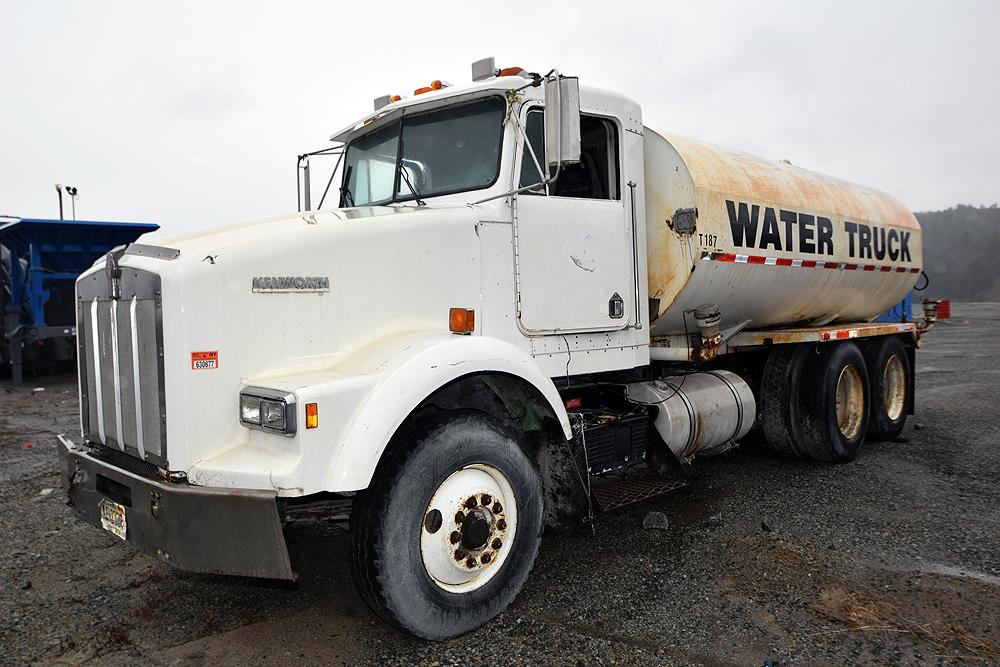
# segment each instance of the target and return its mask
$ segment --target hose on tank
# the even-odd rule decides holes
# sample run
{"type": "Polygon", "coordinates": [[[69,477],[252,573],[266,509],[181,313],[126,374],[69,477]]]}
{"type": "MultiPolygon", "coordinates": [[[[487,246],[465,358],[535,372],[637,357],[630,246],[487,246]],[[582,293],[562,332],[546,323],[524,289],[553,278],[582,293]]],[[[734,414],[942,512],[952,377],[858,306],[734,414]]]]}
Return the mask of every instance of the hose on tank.
{"type": "MultiPolygon", "coordinates": [[[[678,394],[682,390],[685,380],[690,373],[683,373],[681,381],[671,394],[662,400],[650,402],[645,402],[634,399],[629,396],[628,385],[624,385],[625,391],[625,399],[638,405],[651,406],[656,406],[665,403],[678,394]]],[[[686,319],[688,313],[694,312],[694,308],[682,311],[682,319],[684,327],[686,341],[690,341],[686,319]]]]}

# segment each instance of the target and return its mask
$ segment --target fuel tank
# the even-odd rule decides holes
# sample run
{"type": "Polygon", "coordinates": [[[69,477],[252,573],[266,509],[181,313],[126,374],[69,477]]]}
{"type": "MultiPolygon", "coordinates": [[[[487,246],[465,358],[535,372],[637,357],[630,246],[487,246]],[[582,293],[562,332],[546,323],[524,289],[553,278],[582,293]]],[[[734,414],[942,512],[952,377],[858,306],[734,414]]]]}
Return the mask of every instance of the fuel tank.
{"type": "Polygon", "coordinates": [[[657,407],[654,425],[667,446],[677,457],[682,459],[742,439],[749,431],[756,420],[756,404],[752,390],[743,379],[731,371],[717,370],[636,383],[628,385],[628,398],[657,407]]]}
{"type": "Polygon", "coordinates": [[[750,320],[753,328],[820,325],[842,321],[868,321],[904,298],[917,281],[922,264],[922,234],[915,216],[899,200],[876,190],[803,169],[785,161],[774,162],[729,149],[644,128],[647,259],[652,337],[695,331],[692,309],[707,302],[719,305],[723,329],[750,320]]]}

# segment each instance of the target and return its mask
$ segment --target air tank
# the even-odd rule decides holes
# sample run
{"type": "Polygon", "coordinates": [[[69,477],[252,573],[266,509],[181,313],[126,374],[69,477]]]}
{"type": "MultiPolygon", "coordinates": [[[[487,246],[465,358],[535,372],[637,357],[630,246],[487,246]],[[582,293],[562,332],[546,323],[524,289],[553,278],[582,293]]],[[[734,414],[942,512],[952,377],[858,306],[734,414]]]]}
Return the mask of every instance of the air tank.
{"type": "Polygon", "coordinates": [[[652,337],[696,331],[693,309],[705,303],[718,305],[723,329],[750,320],[750,327],[810,326],[871,320],[904,298],[917,281],[922,264],[922,234],[915,216],[898,200],[879,191],[806,170],[786,161],[772,162],[740,152],[644,128],[647,261],[652,337]]]}

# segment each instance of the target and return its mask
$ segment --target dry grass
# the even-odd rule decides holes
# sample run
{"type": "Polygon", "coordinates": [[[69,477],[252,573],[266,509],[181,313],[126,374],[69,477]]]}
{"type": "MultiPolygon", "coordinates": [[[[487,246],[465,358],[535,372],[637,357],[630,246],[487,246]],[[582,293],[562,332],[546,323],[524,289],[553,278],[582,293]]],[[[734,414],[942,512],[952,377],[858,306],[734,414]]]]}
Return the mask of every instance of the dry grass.
{"type": "Polygon", "coordinates": [[[880,632],[906,634],[929,642],[939,649],[942,657],[981,661],[991,663],[1000,661],[1000,647],[985,639],[973,635],[960,626],[938,620],[922,623],[903,617],[895,605],[856,593],[850,593],[836,601],[831,615],[839,621],[847,623],[850,627],[842,630],[835,630],[818,634],[828,634],[846,632],[880,632]]]}

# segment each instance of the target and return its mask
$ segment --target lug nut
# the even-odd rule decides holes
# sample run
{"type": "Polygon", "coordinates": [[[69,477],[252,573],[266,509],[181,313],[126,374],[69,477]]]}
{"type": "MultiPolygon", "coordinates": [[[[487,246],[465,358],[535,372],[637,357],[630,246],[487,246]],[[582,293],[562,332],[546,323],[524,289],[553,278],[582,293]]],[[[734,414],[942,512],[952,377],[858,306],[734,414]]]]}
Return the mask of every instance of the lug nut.
{"type": "Polygon", "coordinates": [[[506,530],[507,526],[506,521],[502,518],[497,521],[497,528],[500,530],[506,530]]]}
{"type": "Polygon", "coordinates": [[[483,494],[481,497],[481,503],[484,507],[488,507],[492,502],[492,497],[488,494],[483,494]]]}
{"type": "Polygon", "coordinates": [[[476,507],[478,503],[477,499],[473,496],[468,498],[465,503],[465,508],[472,509],[476,507]]]}
{"type": "Polygon", "coordinates": [[[472,568],[476,566],[476,564],[477,564],[475,559],[471,557],[469,557],[466,561],[466,565],[468,568],[472,568]]]}
{"type": "Polygon", "coordinates": [[[496,538],[492,541],[491,545],[493,549],[497,550],[501,548],[502,544],[502,542],[500,538],[496,538]]]}
{"type": "Polygon", "coordinates": [[[493,506],[492,510],[494,514],[498,514],[502,512],[503,510],[502,506],[499,501],[498,501],[493,504],[493,506]]]}
{"type": "Polygon", "coordinates": [[[453,531],[450,535],[450,542],[453,544],[457,544],[461,539],[461,534],[457,531],[453,531]]]}
{"type": "Polygon", "coordinates": [[[483,564],[487,564],[491,561],[492,557],[490,553],[488,552],[482,554],[481,559],[480,559],[483,564]]]}
{"type": "Polygon", "coordinates": [[[464,520],[465,516],[463,512],[460,511],[456,513],[455,518],[455,523],[457,524],[461,524],[464,520]]]}
{"type": "Polygon", "coordinates": [[[467,557],[467,556],[466,552],[460,550],[455,552],[454,556],[455,560],[460,562],[467,557]]]}

